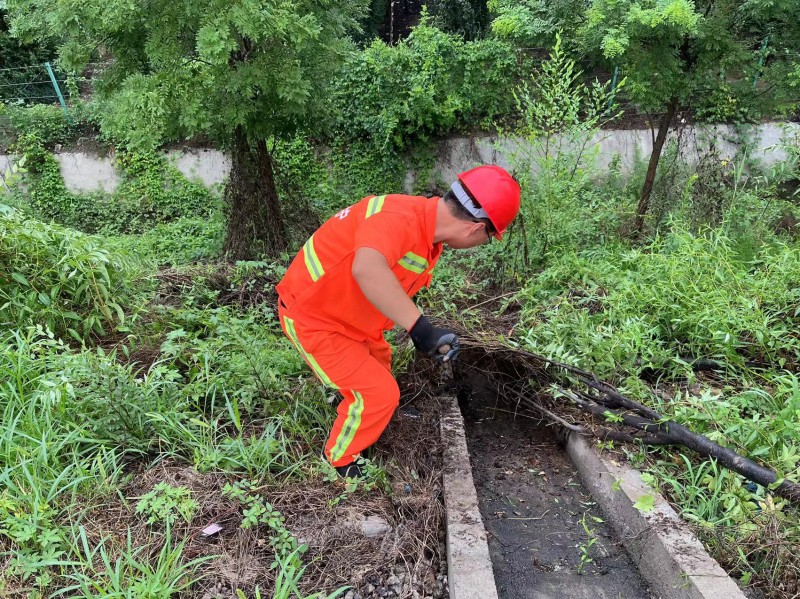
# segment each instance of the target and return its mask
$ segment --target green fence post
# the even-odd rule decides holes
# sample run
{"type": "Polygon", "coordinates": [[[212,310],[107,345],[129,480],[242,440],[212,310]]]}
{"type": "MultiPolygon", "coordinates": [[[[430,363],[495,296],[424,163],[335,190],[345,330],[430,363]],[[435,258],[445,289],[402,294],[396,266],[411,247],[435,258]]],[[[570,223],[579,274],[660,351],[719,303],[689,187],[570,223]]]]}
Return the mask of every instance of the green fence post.
{"type": "Polygon", "coordinates": [[[768,44],[769,38],[769,34],[768,34],[762,44],[760,51],[760,55],[757,70],[754,76],[753,83],[753,88],[755,89],[762,70],[763,65],[765,61],[766,53],[766,49],[768,44]]]}
{"type": "Polygon", "coordinates": [[[44,65],[49,75],[51,82],[59,100],[61,106],[65,114],[68,123],[72,124],[72,119],[65,102],[64,98],[57,80],[51,65],[49,61],[44,63],[44,65]]]}
{"type": "Polygon", "coordinates": [[[616,90],[618,75],[618,65],[615,65],[612,79],[611,88],[611,95],[609,99],[608,106],[608,110],[611,110],[615,99],[616,90]]]}

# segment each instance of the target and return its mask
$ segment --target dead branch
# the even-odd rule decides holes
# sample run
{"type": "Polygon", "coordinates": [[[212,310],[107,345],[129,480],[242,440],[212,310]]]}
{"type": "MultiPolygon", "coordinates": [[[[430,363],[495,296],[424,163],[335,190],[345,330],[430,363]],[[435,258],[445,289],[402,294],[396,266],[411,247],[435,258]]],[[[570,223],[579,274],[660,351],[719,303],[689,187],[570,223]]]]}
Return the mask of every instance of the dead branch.
{"type": "MultiPolygon", "coordinates": [[[[706,458],[714,459],[721,465],[764,487],[774,486],[778,479],[777,474],[771,469],[764,467],[728,448],[722,446],[676,422],[667,419],[653,409],[624,396],[610,384],[599,379],[595,374],[573,366],[557,362],[518,348],[513,348],[496,343],[477,342],[466,338],[462,344],[463,351],[479,347],[488,355],[499,353],[510,353],[536,374],[539,381],[552,384],[558,394],[569,399],[574,406],[601,419],[605,426],[621,425],[644,432],[646,436],[638,437],[617,433],[613,435],[651,445],[681,445],[706,458]],[[584,385],[589,391],[564,388],[565,383],[571,386],[584,385]]],[[[525,395],[518,390],[509,390],[518,402],[573,430],[577,427],[582,435],[589,432],[599,437],[611,438],[607,432],[596,432],[566,421],[541,405],[531,397],[525,395]]],[[[776,495],[800,504],[800,485],[784,479],[771,491],[776,495]]]]}

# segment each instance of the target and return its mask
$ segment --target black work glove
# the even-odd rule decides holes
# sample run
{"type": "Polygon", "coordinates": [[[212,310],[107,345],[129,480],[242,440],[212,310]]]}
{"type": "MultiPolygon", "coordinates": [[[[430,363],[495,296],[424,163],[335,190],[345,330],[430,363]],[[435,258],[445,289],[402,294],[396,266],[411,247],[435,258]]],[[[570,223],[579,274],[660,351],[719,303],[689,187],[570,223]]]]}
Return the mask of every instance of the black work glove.
{"type": "Polygon", "coordinates": [[[455,359],[459,351],[459,347],[458,336],[453,330],[442,328],[433,327],[426,317],[421,315],[409,332],[411,338],[416,349],[432,357],[439,362],[447,362],[455,359]]]}

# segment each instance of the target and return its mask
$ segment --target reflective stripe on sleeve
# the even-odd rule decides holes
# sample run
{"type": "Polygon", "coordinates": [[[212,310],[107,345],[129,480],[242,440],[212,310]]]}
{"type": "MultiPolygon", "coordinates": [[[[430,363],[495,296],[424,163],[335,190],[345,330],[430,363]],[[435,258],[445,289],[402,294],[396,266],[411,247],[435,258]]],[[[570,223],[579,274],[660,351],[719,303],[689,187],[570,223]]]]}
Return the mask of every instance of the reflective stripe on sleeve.
{"type": "Polygon", "coordinates": [[[386,197],[385,195],[381,196],[372,197],[368,202],[365,219],[378,213],[381,211],[386,197]]]}
{"type": "Polygon", "coordinates": [[[409,252],[398,261],[399,265],[408,270],[418,274],[423,274],[429,265],[428,261],[412,252],[409,252]]]}
{"type": "Polygon", "coordinates": [[[335,385],[322,369],[318,363],[312,355],[305,351],[301,345],[297,336],[293,320],[285,316],[284,317],[284,323],[286,330],[297,349],[306,359],[312,369],[324,384],[334,389],[340,388],[336,385],[335,385]]]}
{"type": "Polygon", "coordinates": [[[307,269],[313,281],[315,282],[325,274],[324,270],[315,251],[313,241],[313,236],[308,239],[308,240],[303,247],[304,258],[307,269]]]}
{"type": "Polygon", "coordinates": [[[361,394],[354,390],[352,392],[355,398],[349,407],[347,418],[338,436],[335,444],[331,452],[331,461],[335,462],[342,459],[348,447],[350,446],[361,423],[364,406],[363,398],[361,394]]]}

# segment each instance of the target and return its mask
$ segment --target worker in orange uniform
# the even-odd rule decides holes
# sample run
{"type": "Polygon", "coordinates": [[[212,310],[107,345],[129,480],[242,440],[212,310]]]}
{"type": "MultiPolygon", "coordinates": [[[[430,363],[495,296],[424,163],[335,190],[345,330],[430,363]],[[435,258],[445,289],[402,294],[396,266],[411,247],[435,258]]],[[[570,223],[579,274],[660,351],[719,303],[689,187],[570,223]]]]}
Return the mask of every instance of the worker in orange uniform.
{"type": "Polygon", "coordinates": [[[434,327],[409,298],[431,282],[433,268],[441,255],[443,243],[455,249],[471,248],[501,237],[520,209],[520,188],[516,181],[501,167],[487,164],[460,174],[443,198],[399,195],[370,196],[334,215],[307,240],[277,287],[279,298],[279,317],[283,330],[323,384],[339,391],[343,397],[323,454],[343,477],[358,477],[363,474],[357,460],[361,451],[373,444],[383,432],[399,403],[400,391],[391,373],[391,348],[382,335],[396,324],[407,330],[416,348],[439,361],[452,360],[458,352],[458,338],[453,330],[434,327]]]}

